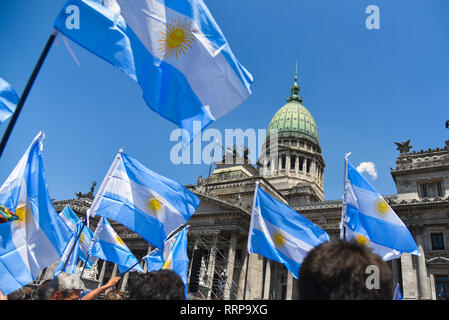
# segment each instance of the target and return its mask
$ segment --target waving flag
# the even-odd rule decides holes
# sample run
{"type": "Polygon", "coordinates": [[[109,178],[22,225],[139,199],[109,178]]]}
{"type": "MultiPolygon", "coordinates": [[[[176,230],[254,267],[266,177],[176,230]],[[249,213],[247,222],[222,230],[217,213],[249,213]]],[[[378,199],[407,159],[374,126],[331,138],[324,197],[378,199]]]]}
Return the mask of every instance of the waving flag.
{"type": "MultiPolygon", "coordinates": [[[[82,234],[79,240],[79,245],[80,249],[79,253],[79,257],[86,265],[88,269],[94,264],[97,258],[92,256],[91,256],[86,264],[86,259],[88,254],[88,249],[92,240],[93,233],[86,225],[83,229],[82,234]]],[[[63,220],[72,232],[72,234],[76,232],[77,225],[82,222],[68,204],[59,214],[59,215],[63,220]]]]}
{"type": "Polygon", "coordinates": [[[343,227],[345,239],[354,239],[359,242],[368,245],[371,249],[385,260],[397,258],[404,252],[419,255],[418,247],[408,229],[384,199],[356,169],[346,158],[345,190],[342,211],[343,227]]]}
{"type": "Polygon", "coordinates": [[[22,287],[31,282],[40,274],[41,270],[45,268],[59,260],[71,237],[71,233],[69,229],[59,217],[51,201],[47,188],[44,172],[42,154],[44,135],[41,131],[36,137],[5,182],[0,188],[0,204],[15,214],[20,219],[10,222],[0,224],[0,289],[4,294],[8,294],[22,287]]]}
{"type": "Polygon", "coordinates": [[[9,118],[14,112],[17,104],[19,100],[19,97],[13,87],[7,82],[4,79],[0,78],[0,124],[9,118]]]}
{"type": "Polygon", "coordinates": [[[91,255],[110,262],[117,264],[119,272],[122,273],[133,267],[130,271],[143,271],[137,259],[128,248],[124,242],[114,230],[106,218],[102,217],[99,222],[94,235],[94,244],[92,247],[91,255]]]}
{"type": "Polygon", "coordinates": [[[66,247],[64,251],[60,261],[56,268],[53,278],[57,276],[59,273],[64,272],[74,274],[76,273],[77,262],[79,255],[79,248],[80,238],[78,237],[82,231],[83,224],[80,220],[76,226],[69,243],[66,247]]]}
{"type": "Polygon", "coordinates": [[[219,27],[202,0],[168,0],[164,1],[152,0],[96,0],[69,0],[56,18],[54,27],[69,38],[119,69],[138,82],[143,92],[143,97],[150,108],[189,133],[183,137],[189,142],[207,125],[241,104],[250,94],[250,86],[253,77],[236,59],[219,27]],[[70,12],[74,5],[79,9],[80,27],[77,28],[66,22],[71,19],[70,12]],[[198,121],[198,125],[194,125],[193,121],[198,121]]]}
{"type": "Polygon", "coordinates": [[[147,241],[156,247],[163,248],[164,242],[171,233],[186,223],[199,205],[200,199],[190,191],[180,184],[157,174],[144,166],[136,160],[121,151],[115,158],[93,201],[91,207],[88,211],[88,215],[93,216],[98,215],[112,219],[124,225],[140,235],[147,241]]]}
{"type": "Polygon", "coordinates": [[[187,279],[189,259],[187,253],[187,237],[188,225],[165,242],[163,249],[157,248],[144,257],[148,266],[148,272],[164,269],[172,270],[181,277],[185,285],[185,293],[187,298],[187,279]]]}
{"type": "Polygon", "coordinates": [[[308,252],[316,246],[322,243],[330,240],[328,234],[323,230],[294,210],[278,200],[274,198],[259,188],[257,182],[256,186],[247,246],[248,252],[252,252],[260,254],[272,260],[282,263],[296,279],[298,278],[300,265],[308,252]]]}

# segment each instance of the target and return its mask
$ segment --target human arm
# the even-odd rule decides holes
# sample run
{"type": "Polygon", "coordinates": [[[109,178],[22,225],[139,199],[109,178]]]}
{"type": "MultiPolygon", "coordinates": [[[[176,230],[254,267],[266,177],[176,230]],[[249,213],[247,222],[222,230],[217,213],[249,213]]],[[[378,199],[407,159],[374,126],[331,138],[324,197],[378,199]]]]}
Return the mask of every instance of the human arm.
{"type": "Polygon", "coordinates": [[[112,277],[106,284],[102,286],[87,293],[81,300],[95,300],[97,296],[109,288],[110,288],[117,284],[121,277],[112,277]]]}

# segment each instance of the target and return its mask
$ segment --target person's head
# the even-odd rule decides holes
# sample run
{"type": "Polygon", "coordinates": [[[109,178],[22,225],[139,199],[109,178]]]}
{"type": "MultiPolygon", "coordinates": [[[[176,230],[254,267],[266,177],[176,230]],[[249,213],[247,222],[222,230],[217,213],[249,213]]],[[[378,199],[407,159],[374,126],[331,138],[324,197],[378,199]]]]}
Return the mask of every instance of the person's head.
{"type": "Polygon", "coordinates": [[[111,289],[113,290],[109,290],[105,295],[104,300],[125,300],[125,293],[118,289],[111,289]]]}
{"type": "Polygon", "coordinates": [[[31,300],[33,299],[34,289],[28,286],[25,286],[15,291],[8,295],[8,300],[31,300]]]}
{"type": "Polygon", "coordinates": [[[85,286],[81,279],[78,275],[66,273],[61,273],[50,281],[40,293],[44,299],[57,300],[76,300],[81,298],[81,292],[86,290],[85,286]]]}
{"type": "Polygon", "coordinates": [[[138,275],[129,283],[128,291],[130,300],[185,300],[185,286],[180,276],[171,270],[160,270],[138,275]]]}
{"type": "Polygon", "coordinates": [[[299,294],[301,300],[369,300],[374,299],[385,300],[391,300],[392,296],[392,290],[391,273],[389,268],[385,261],[379,256],[375,254],[366,246],[353,241],[350,242],[338,240],[321,244],[310,251],[305,258],[299,270],[299,294]]]}

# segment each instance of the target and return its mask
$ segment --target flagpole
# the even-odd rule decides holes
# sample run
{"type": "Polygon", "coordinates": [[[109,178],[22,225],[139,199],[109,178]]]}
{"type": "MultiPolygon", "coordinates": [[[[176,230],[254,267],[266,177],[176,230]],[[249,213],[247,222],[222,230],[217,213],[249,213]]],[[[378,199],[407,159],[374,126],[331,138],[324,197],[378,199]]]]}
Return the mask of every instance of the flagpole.
{"type": "Polygon", "coordinates": [[[348,158],[352,152],[348,152],[350,153],[345,154],[345,160],[344,179],[343,199],[342,205],[342,209],[341,224],[340,238],[343,240],[346,240],[346,227],[345,223],[346,217],[346,201],[347,203],[346,194],[347,177],[348,173],[347,171],[348,165],[348,158]]]}
{"type": "Polygon", "coordinates": [[[23,107],[24,104],[31,89],[40,70],[57,35],[57,31],[53,29],[53,31],[49,38],[43,51],[42,52],[40,57],[30,77],[22,94],[18,103],[15,111],[13,115],[3,136],[2,140],[0,144],[0,157],[1,157],[13,128],[23,107]]]}
{"type": "MultiPolygon", "coordinates": [[[[101,217],[97,224],[97,226],[94,233],[92,238],[91,243],[89,246],[87,255],[86,260],[86,262],[83,267],[80,277],[81,278],[83,274],[89,259],[90,259],[91,253],[96,240],[97,240],[98,236],[98,232],[100,231],[100,227],[103,222],[103,220],[102,222],[103,217],[101,217]]],[[[88,221],[89,214],[88,216],[88,213],[85,219],[88,221]]]]}
{"type": "Polygon", "coordinates": [[[244,289],[243,300],[246,300],[246,295],[247,281],[248,269],[250,256],[250,252],[248,250],[247,256],[246,267],[245,276],[244,289]]]}
{"type": "Polygon", "coordinates": [[[75,247],[78,243],[78,241],[80,238],[84,228],[86,225],[84,219],[81,220],[83,224],[76,239],[73,244],[70,251],[68,256],[61,270],[64,272],[66,266],[72,254],[75,247]]]}
{"type": "MultiPolygon", "coordinates": [[[[247,280],[248,270],[250,255],[250,251],[251,243],[247,242],[247,253],[246,269],[245,276],[244,289],[243,300],[246,300],[246,294],[247,280]]],[[[249,234],[252,231],[253,227],[253,217],[254,209],[256,205],[257,196],[257,192],[259,184],[259,180],[256,180],[255,187],[253,202],[253,204],[251,218],[249,230],[249,234]]],[[[248,241],[252,240],[251,239],[251,236],[252,235],[248,234],[248,241]]]]}

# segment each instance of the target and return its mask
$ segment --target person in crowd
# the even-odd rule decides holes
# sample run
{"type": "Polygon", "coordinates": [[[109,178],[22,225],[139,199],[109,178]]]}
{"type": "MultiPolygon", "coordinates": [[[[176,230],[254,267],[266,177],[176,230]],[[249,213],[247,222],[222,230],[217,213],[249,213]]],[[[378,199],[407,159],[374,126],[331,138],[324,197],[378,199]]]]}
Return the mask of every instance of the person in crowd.
{"type": "Polygon", "coordinates": [[[126,300],[126,296],[125,293],[118,289],[114,289],[107,291],[105,295],[104,300],[126,300]]]}
{"type": "Polygon", "coordinates": [[[25,286],[9,294],[7,298],[9,300],[33,300],[34,295],[34,291],[32,287],[30,286],[25,286]]]}
{"type": "Polygon", "coordinates": [[[180,276],[171,270],[162,269],[164,270],[154,271],[142,274],[137,274],[128,286],[129,300],[185,300],[185,286],[180,276]]]}
{"type": "Polygon", "coordinates": [[[392,285],[390,269],[384,260],[365,245],[354,241],[348,241],[338,240],[321,244],[310,251],[305,258],[300,268],[298,283],[299,291],[299,298],[303,300],[392,300],[392,285]]]}
{"type": "Polygon", "coordinates": [[[83,282],[79,276],[75,274],[65,273],[61,273],[50,281],[42,284],[38,291],[40,299],[49,300],[95,300],[101,293],[115,285],[121,278],[119,277],[112,277],[106,284],[83,295],[83,292],[86,292],[86,288],[83,282]]]}

